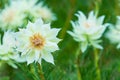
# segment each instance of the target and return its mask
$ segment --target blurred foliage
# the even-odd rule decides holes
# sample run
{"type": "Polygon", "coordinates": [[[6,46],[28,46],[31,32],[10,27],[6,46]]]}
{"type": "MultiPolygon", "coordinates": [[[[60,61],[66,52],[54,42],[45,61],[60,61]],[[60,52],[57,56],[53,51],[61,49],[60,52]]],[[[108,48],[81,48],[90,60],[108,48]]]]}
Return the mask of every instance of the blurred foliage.
{"type": "MultiPolygon", "coordinates": [[[[82,80],[95,80],[96,75],[95,70],[94,63],[94,59],[93,48],[91,47],[89,47],[87,51],[84,53],[78,56],[77,57],[79,58],[76,58],[76,54],[75,54],[78,47],[78,43],[74,41],[72,37],[69,35],[68,35],[66,31],[68,30],[72,30],[72,28],[70,22],[72,20],[76,20],[76,18],[74,14],[79,10],[83,11],[86,14],[92,10],[94,10],[97,8],[99,9],[99,13],[98,16],[103,15],[105,15],[105,22],[109,22],[115,24],[117,15],[120,15],[120,1],[118,0],[44,0],[44,3],[44,4],[49,6],[56,15],[57,16],[57,20],[53,22],[52,23],[52,27],[62,28],[61,29],[61,30],[58,36],[58,37],[63,39],[59,44],[60,50],[53,53],[55,61],[55,65],[50,64],[46,62],[43,59],[42,64],[43,71],[46,79],[47,80],[78,80],[78,76],[77,71],[79,70],[81,73],[82,80]],[[97,5],[96,7],[96,3],[98,3],[97,5]],[[77,70],[77,66],[78,64],[78,68],[77,70]]],[[[101,79],[104,80],[120,80],[120,50],[115,49],[115,45],[110,44],[110,42],[106,39],[103,36],[103,41],[102,45],[104,46],[104,50],[103,51],[99,51],[100,54],[99,55],[100,57],[99,66],[101,70],[101,79]]],[[[22,69],[20,66],[23,64],[20,64],[19,68],[18,69],[14,69],[5,64],[0,66],[0,80],[33,80],[31,76],[30,77],[31,73],[29,73],[30,67],[31,66],[24,66],[22,69]]],[[[1,9],[4,8],[8,1],[6,0],[0,0],[0,5],[1,9]]]]}

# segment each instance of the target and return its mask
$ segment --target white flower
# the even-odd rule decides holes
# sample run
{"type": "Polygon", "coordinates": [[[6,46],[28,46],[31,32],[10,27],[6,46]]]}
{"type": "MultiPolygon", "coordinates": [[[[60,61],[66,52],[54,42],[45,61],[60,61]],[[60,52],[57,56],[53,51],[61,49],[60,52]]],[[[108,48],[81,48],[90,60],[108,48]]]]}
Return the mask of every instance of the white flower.
{"type": "Polygon", "coordinates": [[[120,16],[117,16],[117,21],[116,25],[112,25],[109,27],[109,31],[107,32],[105,36],[107,36],[105,37],[109,39],[111,43],[115,44],[119,44],[117,46],[117,48],[120,48],[120,16]]]}
{"type": "Polygon", "coordinates": [[[2,44],[0,46],[0,60],[1,60],[7,63],[13,67],[16,68],[18,67],[13,63],[13,60],[19,62],[23,62],[24,61],[23,58],[21,58],[19,54],[14,50],[16,49],[14,49],[17,43],[16,42],[15,38],[14,37],[14,33],[9,31],[5,32],[5,33],[3,37],[2,42],[2,44]]]}
{"type": "Polygon", "coordinates": [[[38,19],[38,21],[37,19],[35,23],[33,23],[29,22],[26,28],[27,29],[20,29],[20,31],[16,33],[16,35],[17,39],[20,44],[18,44],[17,49],[19,51],[20,51],[22,56],[26,56],[26,58],[27,64],[34,63],[32,62],[37,62],[41,64],[41,59],[44,59],[46,61],[54,64],[53,56],[52,56],[51,52],[53,52],[57,50],[59,50],[57,43],[61,40],[56,37],[60,29],[52,28],[50,28],[50,24],[44,24],[42,20],[43,19],[38,19]]]}
{"type": "Polygon", "coordinates": [[[56,19],[56,17],[55,16],[47,6],[43,6],[43,3],[41,2],[37,4],[37,0],[13,0],[12,2],[11,0],[11,5],[15,6],[16,8],[24,12],[25,13],[29,14],[30,15],[35,18],[35,19],[40,17],[44,19],[46,22],[51,21],[56,19]]]}
{"type": "Polygon", "coordinates": [[[24,12],[30,13],[34,13],[35,8],[37,8],[36,4],[37,2],[37,0],[10,0],[11,5],[9,6],[13,6],[18,9],[24,12]],[[18,4],[19,4],[19,5],[18,6],[18,4]]]}
{"type": "Polygon", "coordinates": [[[20,13],[22,12],[18,9],[15,8],[17,7],[11,6],[6,6],[5,9],[2,10],[0,14],[0,28],[3,30],[7,30],[8,29],[12,30],[18,28],[16,27],[21,27],[23,23],[25,16],[25,15],[20,13]]]}
{"type": "Polygon", "coordinates": [[[106,28],[107,24],[105,24],[103,25],[104,16],[102,16],[98,18],[97,19],[93,11],[90,12],[88,16],[88,18],[80,11],[77,12],[79,13],[75,15],[78,17],[78,21],[74,22],[71,22],[73,27],[73,32],[69,31],[68,33],[72,36],[73,36],[74,40],[77,40],[75,41],[80,42],[81,46],[81,49],[83,53],[87,48],[88,45],[91,45],[96,48],[103,49],[101,45],[98,44],[102,41],[100,40],[99,40],[106,28]]]}
{"type": "Polygon", "coordinates": [[[2,44],[0,46],[0,55],[3,55],[1,56],[0,56],[1,58],[0,59],[4,60],[8,60],[13,56],[10,54],[15,54],[13,52],[13,48],[14,48],[16,43],[15,42],[15,38],[13,38],[13,33],[9,31],[7,32],[5,32],[5,33],[2,40],[2,44]],[[3,56],[4,55],[6,56],[3,56]]]}
{"type": "Polygon", "coordinates": [[[43,6],[43,3],[38,3],[37,5],[37,0],[10,0],[10,5],[7,5],[2,11],[1,9],[0,18],[0,28],[3,30],[9,30],[7,29],[12,30],[17,29],[19,27],[24,27],[25,23],[26,23],[26,19],[29,19],[33,21],[34,20],[40,17],[44,19],[44,21],[48,22],[49,21],[55,20],[56,18],[49,8],[45,6],[43,6]]]}
{"type": "Polygon", "coordinates": [[[36,11],[35,17],[38,18],[40,17],[44,19],[44,21],[48,22],[54,20],[56,20],[55,14],[53,14],[51,10],[46,6],[43,6],[42,2],[41,4],[40,2],[38,6],[37,4],[38,8],[39,9],[34,10],[36,11]]]}

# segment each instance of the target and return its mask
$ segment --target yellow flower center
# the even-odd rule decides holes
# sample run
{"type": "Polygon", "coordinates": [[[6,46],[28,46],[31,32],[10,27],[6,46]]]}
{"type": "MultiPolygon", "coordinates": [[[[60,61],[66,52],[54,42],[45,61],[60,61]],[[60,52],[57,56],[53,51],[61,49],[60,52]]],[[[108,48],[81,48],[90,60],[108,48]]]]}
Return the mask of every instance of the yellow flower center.
{"type": "Polygon", "coordinates": [[[87,21],[85,24],[86,29],[87,28],[91,27],[90,26],[90,25],[87,21]]]}
{"type": "Polygon", "coordinates": [[[30,37],[30,41],[31,45],[32,48],[41,49],[43,48],[45,43],[45,39],[38,33],[34,34],[34,35],[30,37]]]}

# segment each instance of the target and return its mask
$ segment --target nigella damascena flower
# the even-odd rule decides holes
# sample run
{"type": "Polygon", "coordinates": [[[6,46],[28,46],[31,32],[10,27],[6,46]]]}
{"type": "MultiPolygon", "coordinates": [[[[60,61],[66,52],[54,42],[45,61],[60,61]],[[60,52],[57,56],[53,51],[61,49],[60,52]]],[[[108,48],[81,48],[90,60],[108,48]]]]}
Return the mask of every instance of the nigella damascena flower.
{"type": "Polygon", "coordinates": [[[112,25],[112,23],[110,27],[109,26],[109,30],[106,34],[105,36],[107,36],[105,37],[109,39],[111,43],[115,44],[119,44],[117,46],[117,48],[120,48],[120,16],[117,16],[117,20],[116,25],[112,25]]]}
{"type": "Polygon", "coordinates": [[[88,45],[91,45],[96,48],[103,49],[101,45],[98,44],[101,42],[100,38],[105,30],[107,25],[108,24],[103,24],[104,16],[102,16],[98,18],[96,17],[93,11],[90,12],[88,16],[88,18],[80,11],[77,12],[79,13],[75,15],[79,18],[78,19],[76,22],[71,22],[73,27],[73,32],[69,31],[68,33],[72,36],[73,36],[74,40],[78,42],[80,42],[81,46],[81,49],[83,53],[87,48],[88,45]]]}
{"type": "Polygon", "coordinates": [[[15,47],[17,43],[15,39],[14,34],[13,32],[7,31],[6,33],[5,31],[3,38],[2,39],[2,43],[0,45],[0,60],[4,62],[9,64],[10,65],[15,68],[16,68],[18,67],[14,64],[14,60],[16,62],[24,62],[25,59],[21,58],[17,51],[16,52],[15,47]]]}
{"type": "Polygon", "coordinates": [[[17,46],[17,50],[21,52],[21,56],[25,56],[26,58],[27,64],[34,63],[32,62],[37,62],[41,64],[41,59],[44,59],[46,61],[54,64],[54,60],[52,55],[51,52],[53,52],[57,50],[59,50],[57,43],[61,40],[56,37],[60,29],[52,28],[50,28],[50,23],[46,24],[43,23],[42,19],[39,19],[34,22],[36,23],[33,23],[29,22],[26,28],[27,29],[20,29],[20,31],[16,33],[16,36],[19,43],[17,46]]]}

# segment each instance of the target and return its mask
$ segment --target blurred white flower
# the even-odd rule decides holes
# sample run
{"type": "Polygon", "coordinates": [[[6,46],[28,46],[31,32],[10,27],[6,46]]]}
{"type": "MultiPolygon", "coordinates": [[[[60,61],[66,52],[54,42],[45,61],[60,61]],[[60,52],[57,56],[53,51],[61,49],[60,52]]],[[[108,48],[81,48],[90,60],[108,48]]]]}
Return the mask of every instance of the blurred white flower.
{"type": "Polygon", "coordinates": [[[10,29],[8,30],[13,30],[17,28],[22,26],[23,27],[26,22],[26,20],[27,18],[33,21],[34,20],[35,20],[40,17],[44,19],[44,21],[48,22],[56,19],[55,15],[54,15],[48,7],[42,5],[44,4],[40,2],[41,3],[37,3],[37,0],[10,0],[10,5],[6,5],[5,9],[1,10],[0,17],[0,26],[2,30],[6,30],[10,29]]]}
{"type": "Polygon", "coordinates": [[[14,34],[13,32],[8,31],[6,32],[5,33],[2,39],[2,44],[0,46],[0,60],[1,60],[7,63],[13,67],[16,68],[18,67],[13,63],[13,60],[19,62],[23,62],[26,60],[21,57],[20,56],[17,52],[16,50],[15,52],[15,47],[17,43],[15,39],[14,34]]]}
{"type": "Polygon", "coordinates": [[[12,2],[11,0],[11,5],[17,6],[16,7],[16,8],[23,11],[23,12],[28,14],[34,17],[35,19],[40,17],[44,19],[46,22],[51,21],[56,19],[55,15],[54,15],[50,9],[46,6],[45,5],[44,7],[42,2],[38,3],[37,4],[37,0],[21,0],[23,1],[19,0],[13,0],[12,2]]]}
{"type": "Polygon", "coordinates": [[[27,65],[28,64],[35,62],[33,61],[40,63],[41,65],[41,59],[45,59],[44,60],[53,64],[54,64],[54,60],[52,55],[51,52],[53,52],[57,50],[59,50],[57,43],[61,40],[56,37],[60,29],[52,28],[50,28],[50,24],[48,23],[49,24],[44,24],[42,20],[43,19],[39,19],[34,22],[36,23],[33,23],[29,22],[26,28],[27,29],[20,29],[20,31],[16,33],[16,36],[19,43],[17,47],[17,50],[20,51],[22,56],[26,56],[27,65]]]}
{"type": "Polygon", "coordinates": [[[31,14],[35,12],[34,10],[38,7],[36,5],[37,1],[38,0],[10,0],[11,5],[9,6],[14,6],[16,8],[20,10],[24,13],[31,13],[31,14]]]}
{"type": "Polygon", "coordinates": [[[93,11],[90,12],[88,16],[88,18],[80,11],[77,12],[79,13],[75,15],[78,17],[78,21],[74,22],[71,22],[73,27],[73,32],[69,31],[68,32],[72,37],[73,35],[74,41],[75,39],[78,43],[79,41],[81,45],[81,49],[83,53],[87,48],[88,45],[91,45],[96,48],[102,49],[104,48],[100,45],[98,44],[102,41],[100,40],[99,40],[106,28],[107,24],[105,24],[103,25],[104,16],[102,16],[98,18],[96,17],[93,11]]]}
{"type": "Polygon", "coordinates": [[[40,2],[37,6],[39,7],[34,11],[36,12],[35,17],[38,18],[40,17],[44,19],[45,22],[49,22],[53,20],[56,20],[57,19],[55,15],[56,14],[53,14],[51,10],[46,6],[43,6],[42,2],[41,4],[40,2]]]}
{"type": "Polygon", "coordinates": [[[119,44],[117,46],[117,48],[120,48],[120,16],[117,16],[117,20],[116,25],[112,25],[112,23],[110,27],[109,26],[109,30],[106,34],[105,36],[107,36],[105,37],[109,39],[111,43],[115,44],[119,44]]]}
{"type": "Polygon", "coordinates": [[[2,10],[0,14],[0,28],[3,30],[8,30],[6,29],[12,30],[17,28],[18,27],[22,26],[25,16],[25,15],[20,13],[22,12],[14,6],[6,6],[5,9],[2,10]]]}

